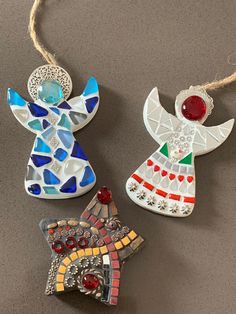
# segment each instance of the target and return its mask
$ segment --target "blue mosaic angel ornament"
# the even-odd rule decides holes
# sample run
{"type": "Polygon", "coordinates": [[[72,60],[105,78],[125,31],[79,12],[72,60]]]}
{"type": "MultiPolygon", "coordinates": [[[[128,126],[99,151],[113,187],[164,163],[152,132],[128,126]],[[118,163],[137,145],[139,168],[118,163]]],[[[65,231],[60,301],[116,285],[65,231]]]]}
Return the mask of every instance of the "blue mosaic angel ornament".
{"type": "Polygon", "coordinates": [[[34,101],[30,102],[23,99],[17,92],[12,89],[8,89],[8,103],[17,120],[26,128],[36,135],[32,151],[27,166],[27,173],[25,179],[25,188],[27,193],[32,196],[40,198],[53,199],[61,199],[79,196],[87,192],[95,185],[96,177],[86,155],[79,144],[74,137],[72,133],[82,128],[93,118],[97,111],[99,103],[99,94],[97,81],[93,76],[89,79],[82,95],[66,100],[72,89],[71,79],[66,71],[58,66],[44,65],[33,72],[28,81],[28,90],[34,101]]]}

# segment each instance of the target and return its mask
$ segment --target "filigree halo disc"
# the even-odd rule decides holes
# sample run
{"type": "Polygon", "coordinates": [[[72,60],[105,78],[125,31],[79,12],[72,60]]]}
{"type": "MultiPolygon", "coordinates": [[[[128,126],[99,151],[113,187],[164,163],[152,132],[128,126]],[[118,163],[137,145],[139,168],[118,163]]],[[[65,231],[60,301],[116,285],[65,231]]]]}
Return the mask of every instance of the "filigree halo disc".
{"type": "Polygon", "coordinates": [[[62,68],[61,67],[49,64],[46,64],[35,69],[30,76],[28,80],[28,84],[27,85],[28,91],[33,100],[37,100],[38,98],[38,88],[42,81],[47,80],[55,80],[59,82],[62,87],[64,95],[64,99],[68,99],[72,91],[72,81],[70,76],[67,71],[62,68]]]}

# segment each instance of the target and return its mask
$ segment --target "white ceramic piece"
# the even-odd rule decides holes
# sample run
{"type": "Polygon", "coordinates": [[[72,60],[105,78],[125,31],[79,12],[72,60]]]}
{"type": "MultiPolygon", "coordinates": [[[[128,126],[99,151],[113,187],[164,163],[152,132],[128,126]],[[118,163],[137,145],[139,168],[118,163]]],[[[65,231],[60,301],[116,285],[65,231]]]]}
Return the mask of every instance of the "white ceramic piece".
{"type": "Polygon", "coordinates": [[[176,98],[175,106],[177,118],[170,114],[160,104],[157,87],[153,89],[147,98],[144,107],[143,116],[145,125],[149,133],[160,146],[130,177],[127,181],[126,186],[126,190],[130,198],[138,205],[148,210],[164,215],[176,217],[185,217],[191,214],[193,210],[195,202],[195,188],[196,182],[194,164],[194,160],[195,156],[205,154],[215,149],[224,142],[231,132],[234,122],[234,118],[226,122],[217,126],[208,127],[201,125],[212,111],[213,105],[213,100],[201,87],[197,86],[181,92],[176,98]],[[182,107],[184,101],[193,96],[197,96],[203,100],[206,106],[205,114],[197,121],[188,120],[183,114],[182,107]]]}

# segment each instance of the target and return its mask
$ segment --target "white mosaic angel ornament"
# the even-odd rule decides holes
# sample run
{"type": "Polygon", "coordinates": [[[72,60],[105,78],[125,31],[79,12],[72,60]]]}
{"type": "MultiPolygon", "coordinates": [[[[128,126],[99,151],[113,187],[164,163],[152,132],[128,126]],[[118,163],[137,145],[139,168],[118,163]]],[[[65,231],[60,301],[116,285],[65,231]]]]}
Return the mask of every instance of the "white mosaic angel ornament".
{"type": "Polygon", "coordinates": [[[162,106],[160,102],[157,88],[154,88],[148,96],[144,106],[143,116],[145,125],[149,133],[160,146],[131,176],[128,180],[126,185],[126,189],[129,196],[135,203],[144,208],[159,214],[176,217],[184,217],[190,215],[193,210],[195,202],[195,189],[196,181],[195,177],[194,160],[195,156],[205,154],[215,149],[224,142],[231,132],[234,122],[234,118],[217,126],[208,127],[202,125],[213,109],[213,100],[199,85],[180,92],[176,98],[175,105],[176,117],[166,111],[162,106]]]}
{"type": "Polygon", "coordinates": [[[27,193],[32,196],[40,198],[54,199],[58,199],[74,197],[81,195],[87,192],[95,185],[96,177],[87,157],[79,144],[74,137],[72,133],[82,128],[91,121],[97,111],[99,103],[99,94],[97,81],[94,77],[90,78],[81,96],[67,100],[72,90],[72,84],[68,73],[60,67],[52,65],[45,65],[35,70],[30,77],[28,83],[28,90],[34,101],[30,102],[23,99],[17,92],[12,89],[8,89],[8,103],[17,120],[26,128],[36,135],[32,151],[27,166],[27,173],[25,179],[25,188],[27,193]]]}

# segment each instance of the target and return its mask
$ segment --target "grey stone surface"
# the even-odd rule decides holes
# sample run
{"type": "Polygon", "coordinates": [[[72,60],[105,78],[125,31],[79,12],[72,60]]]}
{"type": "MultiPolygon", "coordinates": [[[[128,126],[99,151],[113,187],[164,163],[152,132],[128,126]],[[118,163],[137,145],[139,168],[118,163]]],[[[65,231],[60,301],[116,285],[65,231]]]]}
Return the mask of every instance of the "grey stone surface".
{"type": "MultiPolygon", "coordinates": [[[[56,201],[35,199],[26,195],[23,184],[27,161],[33,144],[34,135],[25,129],[16,121],[6,103],[6,89],[10,86],[29,99],[26,84],[29,76],[34,69],[44,63],[33,47],[27,32],[28,19],[32,1],[0,1],[0,82],[1,94],[0,117],[1,187],[0,206],[1,260],[0,275],[1,283],[0,312],[4,314],[20,313],[29,314],[47,313],[68,314],[76,313],[191,314],[234,314],[236,307],[235,291],[236,279],[235,275],[236,177],[236,161],[235,128],[227,141],[213,153],[196,158],[197,192],[197,204],[192,215],[185,219],[174,219],[150,213],[132,203],[125,192],[125,183],[128,177],[157,147],[143,125],[142,110],[145,99],[154,86],[158,86],[162,104],[168,111],[173,113],[175,97],[181,89],[230,74],[236,67],[227,63],[227,56],[236,51],[236,21],[235,16],[236,4],[235,0],[183,0],[179,1],[163,0],[128,1],[119,0],[44,1],[38,29],[44,44],[55,52],[61,65],[72,75],[74,97],[81,93],[89,76],[96,76],[100,85],[101,100],[99,111],[93,121],[76,135],[95,169],[98,181],[96,186],[92,191],[80,198],[56,201]],[[115,308],[109,308],[77,292],[57,297],[46,297],[44,292],[50,260],[50,251],[37,225],[42,218],[76,216],[80,215],[100,185],[107,185],[112,189],[121,219],[146,239],[145,247],[126,264],[122,278],[119,305],[115,308]]],[[[215,106],[212,116],[207,121],[206,125],[216,125],[236,116],[236,83],[212,94],[215,106]]]]}

